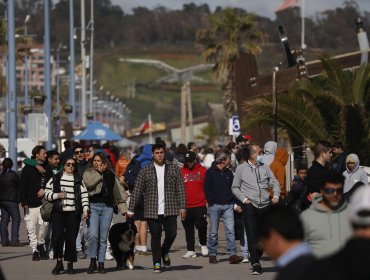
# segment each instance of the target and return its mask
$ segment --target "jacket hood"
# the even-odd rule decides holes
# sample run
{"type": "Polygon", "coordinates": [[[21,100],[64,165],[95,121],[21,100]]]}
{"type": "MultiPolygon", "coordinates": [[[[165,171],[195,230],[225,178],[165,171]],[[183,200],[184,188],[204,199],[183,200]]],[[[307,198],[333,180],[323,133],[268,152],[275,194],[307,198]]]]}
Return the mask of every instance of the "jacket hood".
{"type": "Polygon", "coordinates": [[[357,171],[359,167],[360,163],[359,159],[357,155],[352,153],[353,154],[349,154],[346,159],[346,163],[349,159],[351,159],[355,162],[355,166],[353,170],[351,171],[350,172],[347,166],[347,163],[346,165],[346,169],[348,173],[353,173],[357,171]]]}
{"type": "Polygon", "coordinates": [[[264,152],[265,154],[263,155],[262,162],[268,166],[270,166],[274,159],[277,148],[277,143],[273,141],[269,141],[265,143],[264,148],[264,152]]]}
{"type": "Polygon", "coordinates": [[[282,148],[277,148],[275,156],[275,160],[279,161],[285,166],[287,164],[289,157],[289,155],[286,149],[282,148]]]}
{"type": "Polygon", "coordinates": [[[144,159],[145,158],[152,158],[152,146],[151,144],[147,144],[143,147],[143,151],[142,152],[137,159],[140,160],[144,159]]]}
{"type": "Polygon", "coordinates": [[[342,205],[338,208],[334,210],[324,208],[321,204],[323,198],[321,194],[316,196],[315,196],[310,207],[311,208],[315,211],[319,212],[328,213],[328,212],[333,213],[340,212],[347,208],[347,203],[344,201],[342,205]]]}

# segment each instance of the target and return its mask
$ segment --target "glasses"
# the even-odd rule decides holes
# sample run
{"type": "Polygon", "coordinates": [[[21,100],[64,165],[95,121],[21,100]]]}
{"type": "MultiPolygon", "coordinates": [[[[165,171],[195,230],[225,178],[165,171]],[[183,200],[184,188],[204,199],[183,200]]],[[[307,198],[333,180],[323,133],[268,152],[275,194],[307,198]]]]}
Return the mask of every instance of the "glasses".
{"type": "Polygon", "coordinates": [[[74,167],[77,165],[75,163],[67,162],[65,165],[68,167],[74,167]]]}
{"type": "Polygon", "coordinates": [[[347,164],[355,164],[355,162],[347,162],[347,164]]]}
{"type": "Polygon", "coordinates": [[[327,194],[331,195],[335,193],[339,194],[337,195],[342,195],[343,193],[343,188],[336,189],[328,188],[323,188],[324,192],[327,194]]]}
{"type": "Polygon", "coordinates": [[[83,150],[77,150],[73,153],[76,155],[80,155],[78,154],[83,153],[83,150]]]}

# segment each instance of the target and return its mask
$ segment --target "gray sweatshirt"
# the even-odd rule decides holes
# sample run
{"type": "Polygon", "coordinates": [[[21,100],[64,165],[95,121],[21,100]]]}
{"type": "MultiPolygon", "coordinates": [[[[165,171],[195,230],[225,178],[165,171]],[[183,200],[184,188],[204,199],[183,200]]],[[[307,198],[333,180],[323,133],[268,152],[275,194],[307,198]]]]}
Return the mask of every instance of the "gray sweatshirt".
{"type": "Polygon", "coordinates": [[[341,249],[352,235],[352,231],[348,217],[348,209],[347,204],[345,201],[342,206],[335,210],[330,210],[325,208],[320,204],[322,200],[322,195],[317,195],[313,200],[310,207],[301,213],[301,218],[304,228],[305,239],[310,245],[314,255],[319,258],[330,255],[341,249]]]}
{"type": "Polygon", "coordinates": [[[269,195],[269,187],[273,188],[274,197],[275,196],[279,197],[280,193],[280,187],[278,182],[270,169],[267,165],[254,165],[249,162],[245,162],[238,166],[235,172],[233,181],[232,186],[232,191],[235,196],[242,202],[247,198],[255,207],[260,208],[266,207],[270,204],[269,195]]]}
{"type": "Polygon", "coordinates": [[[346,166],[346,171],[342,172],[345,178],[344,189],[344,193],[345,193],[349,192],[356,183],[361,182],[365,185],[369,184],[368,183],[368,177],[363,167],[359,167],[360,163],[358,156],[355,154],[348,154],[347,159],[351,158],[355,163],[354,169],[351,172],[346,166]]]}

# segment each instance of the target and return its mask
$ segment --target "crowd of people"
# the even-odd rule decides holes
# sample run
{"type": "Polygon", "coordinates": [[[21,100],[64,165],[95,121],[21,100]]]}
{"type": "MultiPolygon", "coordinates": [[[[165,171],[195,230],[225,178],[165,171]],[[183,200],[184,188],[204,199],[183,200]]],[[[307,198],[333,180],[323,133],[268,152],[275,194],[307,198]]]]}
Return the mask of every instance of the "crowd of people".
{"type": "Polygon", "coordinates": [[[318,267],[324,271],[326,267],[341,279],[370,279],[369,270],[364,267],[361,273],[353,275],[350,269],[370,260],[365,252],[370,246],[370,190],[366,173],[360,165],[360,159],[356,154],[347,153],[340,142],[332,144],[320,140],[313,148],[314,160],[311,166],[297,166],[297,174],[292,182],[287,182],[286,167],[289,155],[286,148],[280,147],[273,141],[267,141],[263,147],[251,141],[250,135],[240,135],[235,142],[209,149],[200,148],[193,142],[168,149],[164,140],[157,138],[155,144],[144,145],[140,151],[119,150],[107,143],[102,146],[95,144],[85,147],[78,143],[65,142],[65,151],[60,154],[54,150],[46,151],[43,146],[36,146],[32,151],[32,158],[26,159],[20,175],[12,170],[13,163],[10,158],[3,159],[0,180],[1,236],[2,246],[23,246],[19,241],[20,203],[23,209],[33,261],[54,258],[57,262],[51,273],[58,274],[64,271],[63,258],[67,263],[66,273],[74,274],[73,264],[79,258],[90,258],[90,263],[86,273],[106,273],[104,262],[111,259],[108,237],[114,214],[124,214],[127,220],[134,219],[137,230],[135,242],[135,253],[141,255],[152,255],[154,272],[159,273],[166,267],[171,266],[170,249],[177,236],[177,219],[179,215],[185,232],[187,250],[182,257],[188,259],[197,257],[195,236],[197,230],[200,254],[208,259],[211,265],[218,264],[219,223],[223,222],[229,264],[251,263],[251,275],[260,275],[263,271],[260,257],[265,252],[276,261],[279,270],[278,279],[315,279],[320,277],[312,267],[318,267]],[[53,204],[50,222],[42,220],[40,210],[46,200],[53,204]],[[147,242],[148,230],[151,237],[150,251],[147,242]],[[7,229],[11,219],[12,223],[10,236],[7,229]],[[241,256],[237,255],[239,239],[241,256]],[[346,261],[353,265],[340,265],[346,261]],[[128,194],[127,206],[124,191],[128,194]],[[355,258],[357,252],[363,259],[355,258]]]}

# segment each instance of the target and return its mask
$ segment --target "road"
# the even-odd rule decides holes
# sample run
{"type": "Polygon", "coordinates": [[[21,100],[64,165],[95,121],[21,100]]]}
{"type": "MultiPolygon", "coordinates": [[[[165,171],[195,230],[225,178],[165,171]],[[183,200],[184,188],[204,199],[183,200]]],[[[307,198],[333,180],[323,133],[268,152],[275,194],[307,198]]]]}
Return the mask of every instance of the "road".
{"type": "MultiPolygon", "coordinates": [[[[181,257],[186,251],[185,234],[180,220],[178,223],[178,233],[170,254],[172,267],[159,274],[152,273],[152,265],[151,256],[137,256],[135,259],[135,270],[115,271],[115,261],[106,261],[105,266],[108,272],[107,274],[87,274],[86,271],[89,264],[89,259],[80,260],[75,264],[76,274],[74,275],[63,274],[55,276],[50,273],[55,265],[56,260],[49,260],[36,262],[32,261],[31,250],[30,246],[20,247],[0,247],[0,264],[4,275],[7,280],[35,280],[58,279],[80,280],[87,279],[91,280],[96,279],[112,280],[115,279],[128,279],[133,280],[140,279],[164,279],[179,280],[183,279],[222,280],[226,279],[231,280],[241,279],[246,280],[251,279],[266,280],[273,279],[276,273],[276,268],[271,260],[267,257],[263,256],[261,262],[263,269],[263,274],[256,276],[251,275],[251,265],[247,263],[233,264],[229,264],[226,248],[226,243],[222,221],[220,226],[218,258],[219,264],[208,264],[208,257],[201,257],[199,247],[196,249],[199,257],[190,259],[184,259],[181,257]]],[[[27,239],[26,234],[25,224],[22,217],[20,232],[20,241],[24,243],[27,239]]],[[[123,216],[116,216],[114,221],[123,221],[123,216]]],[[[149,236],[148,244],[150,244],[150,233],[149,236]]]]}

